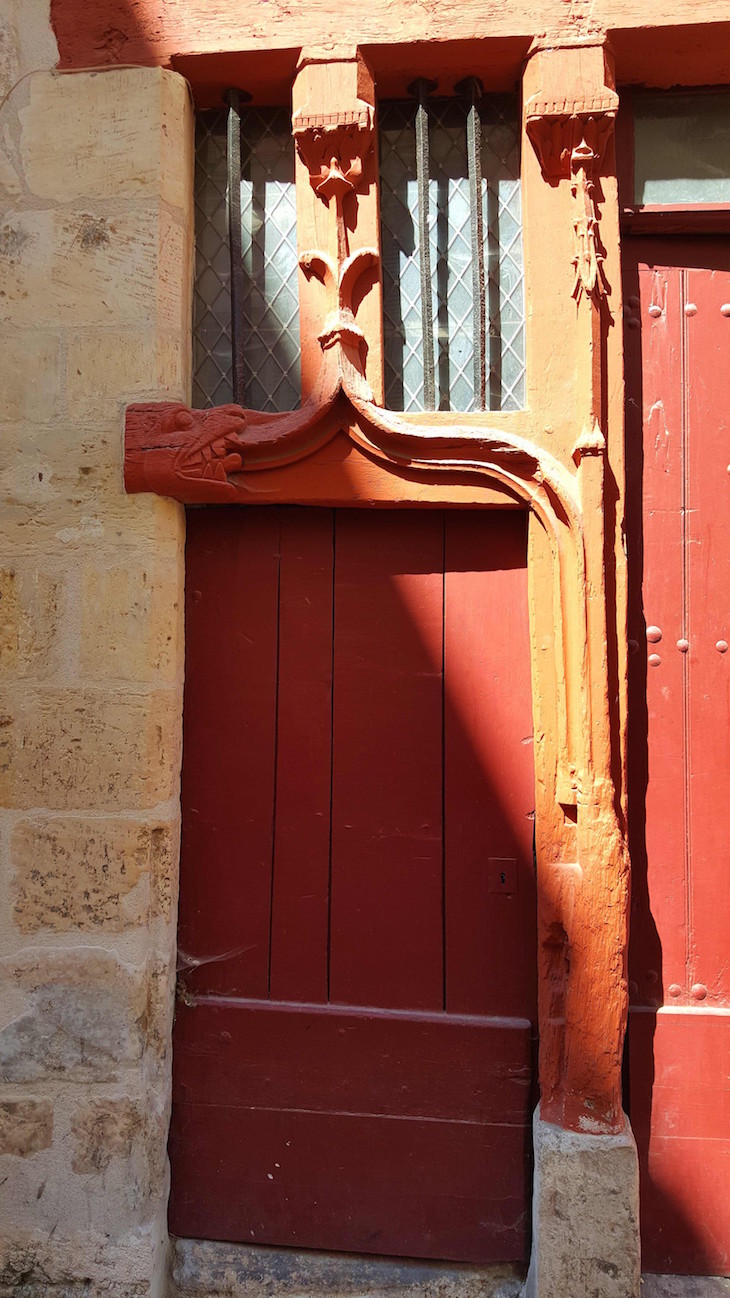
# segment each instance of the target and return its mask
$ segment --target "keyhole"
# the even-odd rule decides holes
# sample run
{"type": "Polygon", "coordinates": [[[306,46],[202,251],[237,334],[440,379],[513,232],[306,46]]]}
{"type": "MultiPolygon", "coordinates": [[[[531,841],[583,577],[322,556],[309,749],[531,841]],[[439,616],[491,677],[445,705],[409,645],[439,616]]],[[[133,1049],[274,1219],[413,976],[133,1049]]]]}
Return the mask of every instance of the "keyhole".
{"type": "Polygon", "coordinates": [[[500,872],[500,880],[503,886],[506,882],[506,875],[504,871],[500,872]]]}

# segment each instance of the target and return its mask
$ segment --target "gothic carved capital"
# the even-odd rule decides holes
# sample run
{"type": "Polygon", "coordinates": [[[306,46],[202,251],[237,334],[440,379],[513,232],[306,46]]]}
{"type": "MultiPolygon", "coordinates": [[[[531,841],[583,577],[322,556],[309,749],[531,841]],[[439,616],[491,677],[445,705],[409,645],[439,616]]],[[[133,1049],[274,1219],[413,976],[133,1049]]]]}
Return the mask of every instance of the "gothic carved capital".
{"type": "Polygon", "coordinates": [[[347,194],[357,190],[362,179],[365,161],[372,151],[374,138],[374,113],[371,105],[359,99],[352,109],[319,114],[301,110],[293,114],[292,129],[298,153],[309,173],[311,185],[317,195],[328,205],[332,198],[341,202],[347,194]]]}
{"type": "Polygon", "coordinates": [[[578,301],[584,296],[595,305],[606,292],[597,200],[600,195],[599,179],[604,166],[619,104],[610,56],[603,39],[593,38],[564,46],[541,47],[534,50],[525,72],[525,131],[535,151],[544,179],[554,187],[567,180],[570,184],[574,251],[573,258],[574,274],[573,295],[578,301]]]}
{"type": "Polygon", "coordinates": [[[570,101],[534,97],[527,102],[525,109],[526,130],[537,155],[545,179],[553,183],[569,178],[573,198],[574,262],[575,274],[573,295],[578,300],[584,295],[594,301],[604,295],[606,290],[599,230],[599,218],[595,197],[595,188],[618,109],[618,94],[607,87],[595,95],[570,101]]]}
{"type": "Polygon", "coordinates": [[[571,159],[574,151],[583,142],[588,143],[597,160],[596,166],[601,165],[618,110],[618,94],[609,87],[591,96],[559,99],[534,96],[525,104],[525,120],[527,133],[537,155],[543,174],[547,180],[558,181],[568,177],[571,172],[571,159]]]}

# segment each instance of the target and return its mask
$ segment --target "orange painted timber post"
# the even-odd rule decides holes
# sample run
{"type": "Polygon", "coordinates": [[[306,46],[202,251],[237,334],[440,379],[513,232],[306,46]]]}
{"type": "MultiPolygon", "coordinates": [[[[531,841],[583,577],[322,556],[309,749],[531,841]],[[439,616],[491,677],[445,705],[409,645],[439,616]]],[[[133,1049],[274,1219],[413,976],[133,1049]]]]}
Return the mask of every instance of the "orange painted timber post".
{"type": "MultiPolygon", "coordinates": [[[[625,588],[619,526],[606,537],[607,486],[613,501],[623,496],[623,427],[620,377],[620,293],[617,196],[612,136],[618,103],[605,44],[595,41],[570,47],[536,49],[527,63],[524,85],[525,129],[535,154],[524,158],[526,271],[530,304],[530,405],[536,416],[536,437],[576,473],[581,508],[575,570],[554,607],[561,626],[549,628],[538,594],[533,594],[534,648],[539,654],[543,638],[563,636],[567,679],[555,683],[554,696],[543,672],[535,672],[538,794],[537,819],[541,1118],[576,1131],[607,1133],[622,1131],[621,1064],[627,1009],[626,967],[629,879],[623,808],[623,728],[625,724],[625,687],[609,673],[624,677],[625,588]],[[561,771],[555,748],[557,700],[565,688],[570,762],[561,771]],[[613,593],[608,611],[607,584],[613,593]],[[570,681],[581,681],[578,694],[570,681]]],[[[533,591],[537,592],[548,562],[543,543],[532,541],[533,591]]]]}
{"type": "Polygon", "coordinates": [[[321,52],[314,48],[302,50],[293,87],[292,127],[297,147],[297,231],[300,268],[300,322],[302,357],[302,398],[304,403],[315,391],[322,363],[323,327],[355,349],[355,369],[362,367],[374,401],[383,401],[382,288],[377,153],[375,145],[375,86],[372,73],[355,46],[321,52]],[[357,253],[371,254],[368,274],[358,274],[354,295],[347,297],[347,278],[342,273],[357,253]]]}

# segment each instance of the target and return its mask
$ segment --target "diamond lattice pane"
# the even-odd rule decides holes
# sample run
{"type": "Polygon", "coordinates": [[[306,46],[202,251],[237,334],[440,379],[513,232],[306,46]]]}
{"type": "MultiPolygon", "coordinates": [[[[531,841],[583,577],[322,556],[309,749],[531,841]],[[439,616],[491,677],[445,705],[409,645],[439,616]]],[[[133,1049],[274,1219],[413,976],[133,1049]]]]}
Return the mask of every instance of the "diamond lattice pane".
{"type": "Polygon", "coordinates": [[[195,273],[193,311],[193,405],[200,408],[230,402],[232,398],[230,263],[226,202],[227,188],[226,121],[224,112],[198,114],[196,122],[196,163],[194,193],[195,215],[195,273]]]}
{"type": "MultiPolygon", "coordinates": [[[[294,168],[294,147],[287,110],[260,108],[241,111],[241,175],[243,366],[243,387],[248,408],[283,412],[297,407],[301,397],[294,168]]],[[[200,407],[232,401],[231,271],[228,235],[226,137],[226,113],[199,114],[196,139],[196,272],[194,306],[194,403],[200,407]]]]}
{"type": "MultiPolygon", "coordinates": [[[[429,214],[436,401],[437,409],[463,411],[476,409],[474,374],[474,306],[471,273],[471,217],[466,141],[466,109],[463,101],[429,100],[429,214]]],[[[488,409],[517,409],[524,405],[524,313],[519,170],[519,138],[516,100],[510,97],[486,97],[482,103],[482,189],[487,320],[488,409]]],[[[414,102],[384,103],[380,109],[381,184],[386,405],[399,410],[423,410],[423,357],[414,102]]]]}

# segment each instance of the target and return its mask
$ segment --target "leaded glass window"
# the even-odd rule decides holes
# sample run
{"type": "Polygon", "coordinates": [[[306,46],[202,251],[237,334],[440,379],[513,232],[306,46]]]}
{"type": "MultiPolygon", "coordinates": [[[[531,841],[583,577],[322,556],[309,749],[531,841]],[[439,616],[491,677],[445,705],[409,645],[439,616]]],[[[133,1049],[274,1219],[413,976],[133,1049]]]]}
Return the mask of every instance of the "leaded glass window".
{"type": "Polygon", "coordinates": [[[727,92],[650,94],[637,96],[634,105],[634,202],[638,204],[717,204],[730,202],[730,96],[727,92]]]}
{"type": "MultiPolygon", "coordinates": [[[[426,177],[430,294],[425,346],[422,296],[423,262],[419,228],[425,228],[419,210],[415,99],[379,106],[386,406],[394,410],[512,410],[524,406],[524,315],[517,101],[511,96],[483,96],[478,101],[481,227],[475,219],[474,136],[468,144],[469,102],[463,97],[427,100],[420,130],[427,117],[428,173],[426,177]],[[476,276],[474,242],[478,231],[482,247],[476,276]],[[428,383],[424,386],[424,360],[432,355],[428,383]],[[481,296],[481,333],[476,296],[481,296]]],[[[290,116],[285,109],[240,109],[241,208],[240,367],[244,403],[255,410],[284,411],[296,408],[301,397],[294,152],[290,116]]],[[[194,305],[194,405],[202,407],[234,401],[231,308],[231,271],[226,111],[200,114],[197,121],[195,202],[196,258],[194,305]]]]}
{"type": "MultiPolygon", "coordinates": [[[[468,411],[482,408],[474,383],[474,286],[472,282],[472,219],[467,151],[467,102],[463,99],[428,99],[428,214],[434,355],[435,408],[443,410],[468,411]]],[[[481,123],[481,184],[486,322],[486,409],[513,410],[524,406],[525,361],[523,272],[521,230],[518,109],[515,97],[485,95],[478,104],[481,123]]],[[[379,111],[384,310],[386,406],[395,410],[424,410],[424,359],[416,145],[416,102],[410,100],[381,104],[379,111]]]]}
{"type": "MultiPolygon", "coordinates": [[[[246,406],[265,411],[284,411],[296,408],[301,400],[294,165],[294,148],[289,112],[279,108],[241,109],[241,193],[243,385],[246,406]]],[[[196,256],[194,303],[194,406],[204,407],[232,401],[231,261],[229,247],[226,112],[202,113],[197,118],[195,201],[196,256]]]]}

